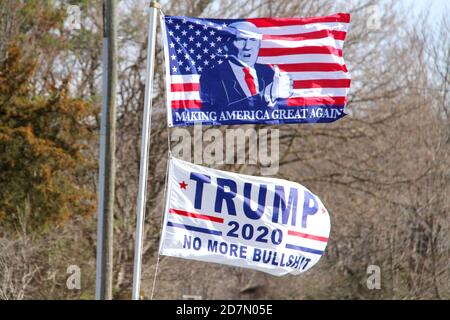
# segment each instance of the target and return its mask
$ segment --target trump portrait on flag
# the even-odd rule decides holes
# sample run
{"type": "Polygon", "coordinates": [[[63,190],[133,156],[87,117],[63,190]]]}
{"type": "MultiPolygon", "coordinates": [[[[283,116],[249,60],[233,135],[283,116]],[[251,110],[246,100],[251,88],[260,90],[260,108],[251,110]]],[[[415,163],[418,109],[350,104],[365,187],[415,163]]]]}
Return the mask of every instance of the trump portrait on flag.
{"type": "Polygon", "coordinates": [[[229,30],[233,32],[228,38],[224,47],[225,53],[228,58],[224,63],[216,65],[203,73],[200,78],[200,97],[203,107],[220,107],[220,109],[273,107],[278,99],[284,99],[290,97],[293,92],[293,83],[291,78],[285,73],[281,73],[276,65],[272,66],[265,64],[260,64],[256,63],[261,45],[261,35],[255,25],[250,22],[243,21],[233,23],[228,26],[229,30]]]}

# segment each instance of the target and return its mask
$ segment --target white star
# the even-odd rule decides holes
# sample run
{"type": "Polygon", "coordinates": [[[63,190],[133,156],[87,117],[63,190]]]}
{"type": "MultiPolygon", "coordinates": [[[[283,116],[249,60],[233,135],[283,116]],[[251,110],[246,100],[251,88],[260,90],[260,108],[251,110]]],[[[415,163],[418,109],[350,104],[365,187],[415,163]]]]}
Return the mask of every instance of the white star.
{"type": "Polygon", "coordinates": [[[175,67],[172,68],[172,69],[174,73],[177,72],[177,68],[175,67]]]}
{"type": "Polygon", "coordinates": [[[196,24],[200,24],[201,23],[200,20],[196,20],[195,22],[196,24]]]}
{"type": "Polygon", "coordinates": [[[190,71],[190,66],[186,66],[185,69],[186,71],[190,71]]]}
{"type": "Polygon", "coordinates": [[[225,54],[224,57],[227,58],[228,58],[228,54],[225,54]]]}
{"type": "Polygon", "coordinates": [[[195,67],[196,61],[192,60],[191,62],[193,66],[194,65],[195,67]]]}
{"type": "Polygon", "coordinates": [[[190,50],[189,48],[189,51],[192,55],[195,51],[195,50],[191,48],[190,50]]]}
{"type": "Polygon", "coordinates": [[[181,60],[177,62],[179,63],[178,64],[181,66],[185,63],[181,60]]]}
{"type": "Polygon", "coordinates": [[[216,55],[214,54],[212,54],[210,55],[211,59],[215,59],[216,55]]]}
{"type": "Polygon", "coordinates": [[[223,22],[222,27],[226,28],[228,26],[224,23],[223,22]]]}
{"type": "Polygon", "coordinates": [[[215,34],[214,30],[212,30],[208,33],[210,33],[210,35],[214,35],[215,34]]]}
{"type": "Polygon", "coordinates": [[[184,19],[183,18],[182,23],[186,23],[187,21],[188,20],[184,19]]]}
{"type": "Polygon", "coordinates": [[[199,60],[200,60],[202,56],[199,54],[198,53],[196,57],[198,61],[199,60]]]}
{"type": "Polygon", "coordinates": [[[207,23],[211,26],[213,26],[213,23],[211,22],[207,23]]]}
{"type": "Polygon", "coordinates": [[[183,45],[183,47],[187,47],[189,45],[185,42],[181,45],[183,45]]]}
{"type": "Polygon", "coordinates": [[[218,30],[222,30],[222,26],[218,26],[217,28],[218,30]]]}
{"type": "Polygon", "coordinates": [[[195,33],[198,37],[201,33],[198,29],[195,33]]]}
{"type": "Polygon", "coordinates": [[[173,31],[169,31],[169,35],[172,36],[174,35],[173,31]]]}
{"type": "Polygon", "coordinates": [[[190,57],[189,54],[186,53],[184,56],[184,57],[187,61],[190,57]]]}
{"type": "Polygon", "coordinates": [[[215,43],[213,42],[211,42],[210,45],[211,47],[215,47],[215,43]]]}
{"type": "Polygon", "coordinates": [[[190,42],[191,42],[195,39],[191,36],[188,38],[190,42]]]}
{"type": "Polygon", "coordinates": [[[219,64],[223,63],[223,62],[220,58],[218,61],[219,64]]]}
{"type": "Polygon", "coordinates": [[[177,49],[177,53],[179,54],[183,51],[180,49],[181,48],[177,49]]]}
{"type": "Polygon", "coordinates": [[[218,49],[217,50],[217,51],[219,54],[222,53],[223,50],[220,48],[218,49]]]}
{"type": "Polygon", "coordinates": [[[178,42],[181,40],[180,37],[176,37],[175,40],[178,42]]]}
{"type": "Polygon", "coordinates": [[[176,24],[178,25],[175,25],[175,29],[178,30],[180,29],[180,25],[176,24]]]}
{"type": "Polygon", "coordinates": [[[170,47],[173,48],[174,48],[175,44],[174,46],[174,43],[170,43],[170,47]]]}
{"type": "Polygon", "coordinates": [[[170,24],[174,21],[170,18],[170,20],[169,18],[167,22],[170,24]]]}
{"type": "Polygon", "coordinates": [[[209,61],[208,60],[204,60],[204,64],[207,65],[209,64],[209,61]]]}
{"type": "Polygon", "coordinates": [[[204,53],[208,53],[209,49],[208,48],[204,48],[203,51],[204,53]]]}
{"type": "Polygon", "coordinates": [[[175,60],[176,58],[177,57],[173,54],[171,57],[172,60],[175,60]]]}
{"type": "Polygon", "coordinates": [[[206,30],[208,27],[205,25],[203,25],[203,29],[206,30]]]}
{"type": "Polygon", "coordinates": [[[195,44],[197,48],[200,48],[201,47],[201,43],[199,42],[198,42],[195,44]]]}
{"type": "Polygon", "coordinates": [[[201,73],[203,69],[200,65],[198,68],[199,73],[200,71],[201,73]]]}
{"type": "Polygon", "coordinates": [[[190,28],[192,30],[194,27],[191,23],[189,26],[189,30],[190,28]]]}
{"type": "Polygon", "coordinates": [[[202,40],[203,38],[203,41],[207,41],[208,39],[208,37],[207,36],[203,36],[202,40]]]}
{"type": "Polygon", "coordinates": [[[222,36],[221,38],[220,36],[215,39],[219,42],[222,40],[222,36]]]}
{"type": "Polygon", "coordinates": [[[182,33],[182,34],[184,37],[187,33],[187,31],[183,30],[182,33]]]}

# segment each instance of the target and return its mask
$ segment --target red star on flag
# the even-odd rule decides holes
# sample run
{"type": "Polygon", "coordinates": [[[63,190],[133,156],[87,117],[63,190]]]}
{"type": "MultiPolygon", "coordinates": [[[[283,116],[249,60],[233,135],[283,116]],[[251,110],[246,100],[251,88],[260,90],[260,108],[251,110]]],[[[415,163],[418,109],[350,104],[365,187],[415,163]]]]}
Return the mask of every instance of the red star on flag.
{"type": "Polygon", "coordinates": [[[186,190],[188,185],[189,184],[186,184],[184,180],[180,183],[179,184],[181,189],[182,189],[186,190]]]}

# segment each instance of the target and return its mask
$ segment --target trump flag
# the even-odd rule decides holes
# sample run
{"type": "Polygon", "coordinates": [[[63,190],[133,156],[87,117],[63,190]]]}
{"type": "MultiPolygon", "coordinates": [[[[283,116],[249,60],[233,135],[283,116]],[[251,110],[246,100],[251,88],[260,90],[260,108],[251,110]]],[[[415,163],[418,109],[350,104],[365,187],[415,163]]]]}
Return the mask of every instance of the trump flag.
{"type": "Polygon", "coordinates": [[[256,177],[211,169],[173,158],[170,158],[169,165],[167,197],[160,248],[160,254],[194,260],[217,263],[258,270],[277,276],[289,274],[299,274],[308,270],[315,265],[323,254],[327,244],[330,231],[330,218],[327,210],[319,198],[306,188],[297,183],[274,178],[256,177]]]}
{"type": "Polygon", "coordinates": [[[350,86],[350,76],[343,58],[343,47],[350,20],[349,14],[341,13],[322,17],[294,18],[207,19],[178,16],[164,16],[163,21],[163,31],[166,77],[168,120],[169,126],[191,125],[198,123],[213,125],[248,124],[318,123],[333,122],[345,116],[346,97],[350,86]]]}

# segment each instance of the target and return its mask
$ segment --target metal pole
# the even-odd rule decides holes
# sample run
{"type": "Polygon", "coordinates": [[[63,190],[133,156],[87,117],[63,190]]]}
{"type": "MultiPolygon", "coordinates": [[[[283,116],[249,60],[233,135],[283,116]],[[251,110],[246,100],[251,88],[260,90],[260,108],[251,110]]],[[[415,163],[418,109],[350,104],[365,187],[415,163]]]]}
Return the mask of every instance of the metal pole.
{"type": "Polygon", "coordinates": [[[145,216],[146,196],[146,188],[148,168],[148,158],[150,146],[151,128],[152,95],[153,87],[154,60],[155,52],[156,29],[157,17],[158,11],[161,7],[159,3],[155,1],[150,1],[150,10],[148,36],[147,63],[145,90],[144,108],[142,132],[141,149],[139,184],[137,203],[137,214],[134,263],[132,298],[134,300],[139,300],[140,294],[140,283],[142,264],[142,247],[145,216]]]}
{"type": "Polygon", "coordinates": [[[116,106],[117,58],[116,35],[116,0],[106,0],[103,4],[103,15],[104,19],[103,24],[103,98],[101,118],[100,141],[100,157],[98,206],[97,247],[96,286],[96,300],[112,300],[113,239],[114,200],[115,182],[115,140],[116,106]]]}

